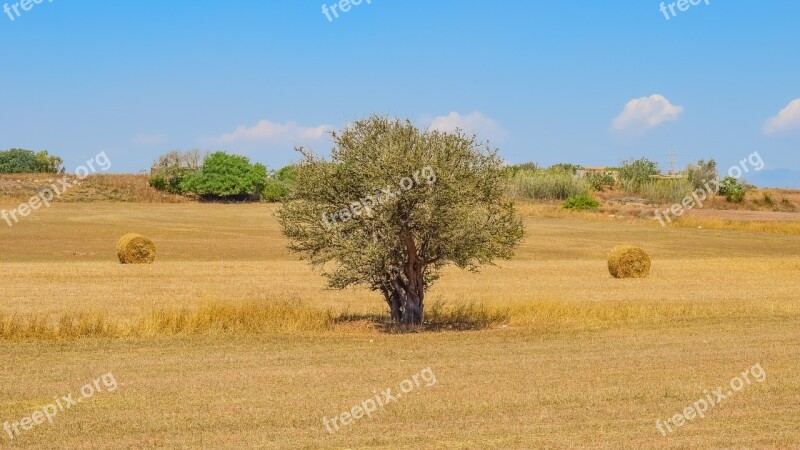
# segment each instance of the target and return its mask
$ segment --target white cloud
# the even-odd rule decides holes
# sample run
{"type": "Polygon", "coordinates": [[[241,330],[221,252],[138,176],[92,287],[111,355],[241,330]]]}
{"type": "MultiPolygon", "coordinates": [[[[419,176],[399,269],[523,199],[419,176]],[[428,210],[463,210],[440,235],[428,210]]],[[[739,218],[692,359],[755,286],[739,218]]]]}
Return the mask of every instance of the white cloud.
{"type": "Polygon", "coordinates": [[[642,97],[630,100],[625,106],[622,112],[614,120],[612,125],[615,130],[620,131],[630,131],[640,133],[656,127],[664,122],[677,120],[681,115],[683,111],[683,106],[673,105],[664,97],[658,94],[654,94],[648,97],[642,97]]]}
{"type": "Polygon", "coordinates": [[[328,125],[321,125],[314,127],[303,127],[291,121],[284,124],[276,123],[266,120],[262,120],[252,127],[240,126],[230,133],[225,134],[215,139],[215,143],[224,144],[275,140],[302,141],[321,139],[332,127],[328,125]]]}
{"type": "Polygon", "coordinates": [[[784,131],[787,131],[800,128],[800,98],[799,98],[792,101],[775,116],[769,119],[765,125],[763,131],[767,134],[773,134],[784,131]]]}
{"type": "Polygon", "coordinates": [[[136,136],[135,141],[136,143],[142,145],[159,145],[164,143],[165,139],[163,135],[159,134],[154,134],[150,135],[144,134],[136,136]]]}
{"type": "Polygon", "coordinates": [[[438,116],[432,119],[429,129],[445,132],[452,132],[459,129],[469,133],[473,133],[483,138],[503,139],[507,134],[497,122],[492,119],[485,116],[479,112],[474,112],[467,115],[462,115],[456,112],[452,112],[445,116],[438,116]]]}

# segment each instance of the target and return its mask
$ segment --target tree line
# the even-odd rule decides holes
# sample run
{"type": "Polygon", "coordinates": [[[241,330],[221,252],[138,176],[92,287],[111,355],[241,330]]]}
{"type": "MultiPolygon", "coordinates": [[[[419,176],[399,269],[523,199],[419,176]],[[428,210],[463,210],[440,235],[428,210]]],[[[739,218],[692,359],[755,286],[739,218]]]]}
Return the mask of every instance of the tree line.
{"type": "Polygon", "coordinates": [[[13,173],[60,173],[64,172],[63,161],[59,156],[51,155],[45,150],[38,152],[30,150],[13,148],[5,151],[0,151],[0,173],[8,174],[13,173]]]}

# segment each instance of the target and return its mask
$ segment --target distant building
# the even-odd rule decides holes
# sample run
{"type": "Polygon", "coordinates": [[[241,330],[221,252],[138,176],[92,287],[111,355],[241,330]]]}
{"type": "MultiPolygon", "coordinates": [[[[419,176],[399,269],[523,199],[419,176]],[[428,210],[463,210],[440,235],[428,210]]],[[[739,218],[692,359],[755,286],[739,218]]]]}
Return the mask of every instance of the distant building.
{"type": "Polygon", "coordinates": [[[609,175],[613,177],[615,181],[619,181],[619,174],[618,169],[602,166],[586,166],[576,171],[576,177],[584,177],[590,175],[609,175]]]}
{"type": "Polygon", "coordinates": [[[685,179],[689,178],[687,174],[677,174],[673,175],[652,175],[649,177],[653,180],[668,180],[685,179]]]}

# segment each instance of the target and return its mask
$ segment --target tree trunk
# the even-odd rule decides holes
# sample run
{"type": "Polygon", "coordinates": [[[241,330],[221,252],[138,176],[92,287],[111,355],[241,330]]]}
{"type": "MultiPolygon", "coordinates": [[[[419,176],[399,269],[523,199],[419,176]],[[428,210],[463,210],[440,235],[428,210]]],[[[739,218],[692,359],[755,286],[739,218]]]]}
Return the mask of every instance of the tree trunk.
{"type": "Polygon", "coordinates": [[[422,323],[424,307],[424,295],[422,291],[414,288],[411,284],[406,282],[403,277],[398,275],[391,280],[392,289],[398,299],[401,306],[401,322],[408,325],[418,325],[422,323]]]}
{"type": "Polygon", "coordinates": [[[386,286],[381,289],[389,308],[392,321],[397,323],[401,322],[403,317],[401,301],[399,296],[397,292],[390,286],[386,286]]]}
{"type": "Polygon", "coordinates": [[[396,270],[391,275],[385,295],[390,306],[393,320],[398,320],[407,325],[419,325],[423,323],[424,301],[424,291],[425,283],[423,275],[424,263],[418,256],[416,246],[412,236],[407,236],[405,240],[406,248],[406,265],[402,271],[396,270]]]}

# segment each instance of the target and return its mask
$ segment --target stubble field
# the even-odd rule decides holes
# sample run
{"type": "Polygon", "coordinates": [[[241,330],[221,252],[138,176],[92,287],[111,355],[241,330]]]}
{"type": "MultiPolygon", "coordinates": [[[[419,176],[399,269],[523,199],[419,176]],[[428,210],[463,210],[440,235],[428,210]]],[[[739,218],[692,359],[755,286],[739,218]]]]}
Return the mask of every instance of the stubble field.
{"type": "Polygon", "coordinates": [[[514,258],[476,274],[448,271],[425,301],[450,312],[465,304],[494,318],[481,326],[464,322],[465,331],[387,332],[373,322],[385,310],[379,295],[363,290],[329,291],[319,275],[287,252],[270,205],[63,203],[37,212],[13,227],[0,229],[0,324],[0,421],[15,422],[101,375],[112,371],[120,389],[95,396],[12,439],[0,434],[2,448],[570,448],[800,448],[800,237],[796,234],[655,226],[641,221],[562,214],[551,216],[526,207],[526,239],[514,258]],[[655,426],[759,362],[767,376],[664,437],[655,426]],[[330,434],[322,422],[370,398],[427,368],[436,378],[371,414],[330,434]],[[650,279],[617,281],[608,274],[605,257],[620,242],[645,247],[654,261],[650,279]],[[113,245],[121,235],[132,230],[152,238],[159,248],[155,265],[123,266],[116,262],[113,245]],[[251,328],[246,317],[233,318],[248,327],[215,327],[213,310],[239,316],[269,305],[286,315],[282,324],[251,328]],[[101,317],[104,325],[93,335],[73,337],[46,332],[67,317],[101,317]],[[207,327],[142,326],[142,318],[191,314],[199,308],[209,310],[207,327]],[[45,331],[23,331],[8,324],[29,324],[33,319],[45,331]],[[303,314],[285,314],[292,307],[303,314]]]}

